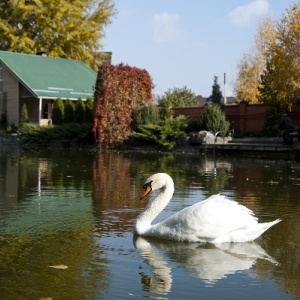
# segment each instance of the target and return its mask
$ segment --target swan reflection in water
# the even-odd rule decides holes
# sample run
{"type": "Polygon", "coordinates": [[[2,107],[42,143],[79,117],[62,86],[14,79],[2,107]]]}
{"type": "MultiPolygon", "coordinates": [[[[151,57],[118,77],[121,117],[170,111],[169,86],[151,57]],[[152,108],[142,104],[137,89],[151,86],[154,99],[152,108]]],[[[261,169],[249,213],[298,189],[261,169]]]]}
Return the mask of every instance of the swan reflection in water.
{"type": "Polygon", "coordinates": [[[165,241],[161,240],[139,237],[134,237],[134,245],[140,255],[144,258],[145,262],[149,265],[154,276],[153,278],[140,271],[143,285],[152,293],[165,294],[171,291],[172,283],[172,270],[167,262],[169,260],[178,264],[178,267],[188,270],[192,276],[200,279],[205,283],[209,285],[213,285],[218,281],[226,277],[239,271],[248,270],[256,263],[257,259],[262,259],[274,264],[278,263],[271,257],[255,242],[213,244],[186,243],[165,241]],[[165,257],[168,257],[167,261],[165,257]]]}

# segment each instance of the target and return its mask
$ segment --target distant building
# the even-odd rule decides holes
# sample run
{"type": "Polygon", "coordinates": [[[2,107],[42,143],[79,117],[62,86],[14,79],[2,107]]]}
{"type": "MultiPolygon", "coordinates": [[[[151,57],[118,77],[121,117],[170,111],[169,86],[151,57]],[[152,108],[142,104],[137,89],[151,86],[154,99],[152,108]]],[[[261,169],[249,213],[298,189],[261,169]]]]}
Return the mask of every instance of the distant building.
{"type": "MultiPolygon", "coordinates": [[[[231,105],[237,103],[236,100],[236,98],[232,96],[230,96],[228,97],[227,95],[226,99],[226,103],[227,105],[231,105]]],[[[221,102],[222,103],[224,103],[224,97],[222,97],[221,102]]]]}
{"type": "MultiPolygon", "coordinates": [[[[88,97],[93,97],[96,78],[97,74],[82,62],[75,60],[53,57],[48,57],[42,53],[42,55],[34,55],[4,51],[0,51],[0,116],[5,115],[8,124],[19,125],[22,104],[26,104],[30,122],[42,125],[47,125],[51,123],[53,101],[57,98],[64,100],[68,99],[76,101],[80,98],[85,101],[88,97]]],[[[108,61],[111,55],[107,55],[108,61]]]]}
{"type": "MultiPolygon", "coordinates": [[[[200,95],[198,96],[197,97],[198,106],[203,107],[207,104],[208,98],[209,97],[204,97],[200,95]]],[[[226,97],[226,104],[229,105],[236,103],[236,98],[231,96],[230,97],[226,97]]],[[[224,101],[224,97],[222,97],[221,102],[223,105],[224,101]]]]}
{"type": "Polygon", "coordinates": [[[208,97],[207,99],[207,97],[203,97],[200,95],[195,98],[197,98],[198,106],[203,107],[206,105],[208,97]]]}
{"type": "Polygon", "coordinates": [[[112,58],[112,52],[101,52],[102,55],[100,59],[102,64],[111,64],[112,58]]]}

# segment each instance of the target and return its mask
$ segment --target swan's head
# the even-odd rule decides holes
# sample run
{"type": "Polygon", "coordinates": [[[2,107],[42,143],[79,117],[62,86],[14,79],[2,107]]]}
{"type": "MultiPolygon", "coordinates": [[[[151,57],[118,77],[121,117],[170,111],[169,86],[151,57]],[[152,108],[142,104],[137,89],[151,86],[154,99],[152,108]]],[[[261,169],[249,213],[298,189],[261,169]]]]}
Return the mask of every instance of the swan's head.
{"type": "Polygon", "coordinates": [[[172,178],[167,174],[165,173],[156,173],[148,178],[143,186],[143,189],[140,199],[142,199],[147,195],[153,190],[161,189],[167,185],[172,185],[172,187],[174,186],[172,178]]]}

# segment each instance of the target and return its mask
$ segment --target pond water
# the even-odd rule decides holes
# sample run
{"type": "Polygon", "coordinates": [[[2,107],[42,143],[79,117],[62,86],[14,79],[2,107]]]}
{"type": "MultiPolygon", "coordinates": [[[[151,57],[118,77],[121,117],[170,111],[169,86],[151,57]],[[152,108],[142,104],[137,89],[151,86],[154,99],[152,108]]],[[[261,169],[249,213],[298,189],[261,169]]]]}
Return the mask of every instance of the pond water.
{"type": "Polygon", "coordinates": [[[28,150],[1,146],[0,151],[0,299],[60,299],[143,299],[296,299],[300,298],[300,161],[264,160],[256,158],[240,158],[184,154],[126,153],[96,153],[92,151],[42,150],[28,150]],[[146,204],[147,200],[140,201],[139,197],[144,181],[155,172],[167,172],[174,178],[175,192],[172,200],[157,220],[161,220],[176,211],[204,199],[212,194],[222,193],[252,209],[261,221],[270,221],[280,217],[283,221],[273,227],[253,243],[223,244],[216,246],[208,244],[170,242],[132,237],[132,227],[135,219],[146,204]]]}

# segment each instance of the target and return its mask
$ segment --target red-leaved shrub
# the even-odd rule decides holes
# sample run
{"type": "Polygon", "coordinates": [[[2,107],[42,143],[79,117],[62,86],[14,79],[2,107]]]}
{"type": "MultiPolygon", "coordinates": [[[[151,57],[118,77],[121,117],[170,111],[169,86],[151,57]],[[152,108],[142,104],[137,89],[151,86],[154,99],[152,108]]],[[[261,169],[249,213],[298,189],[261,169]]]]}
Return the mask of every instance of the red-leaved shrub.
{"type": "Polygon", "coordinates": [[[109,147],[121,143],[130,135],[131,131],[132,112],[147,103],[153,101],[152,94],[153,85],[152,80],[147,71],[126,65],[121,64],[117,65],[104,64],[99,67],[94,96],[95,100],[94,111],[94,132],[96,140],[103,147],[109,147]]]}

